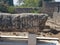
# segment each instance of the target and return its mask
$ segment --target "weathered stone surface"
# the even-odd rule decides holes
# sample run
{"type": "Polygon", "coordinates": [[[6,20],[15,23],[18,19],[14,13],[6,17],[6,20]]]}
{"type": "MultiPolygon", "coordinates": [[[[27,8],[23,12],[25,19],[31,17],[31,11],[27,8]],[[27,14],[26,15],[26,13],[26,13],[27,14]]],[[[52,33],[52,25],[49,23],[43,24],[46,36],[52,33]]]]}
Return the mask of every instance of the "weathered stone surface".
{"type": "Polygon", "coordinates": [[[36,34],[29,34],[28,37],[28,45],[37,45],[37,43],[36,34]]]}
{"type": "Polygon", "coordinates": [[[7,31],[5,30],[10,31],[27,31],[31,32],[29,31],[33,32],[34,31],[38,31],[44,29],[45,23],[47,21],[48,15],[44,14],[36,14],[30,13],[18,14],[2,14],[1,12],[0,17],[0,30],[4,30],[7,31]]]}
{"type": "Polygon", "coordinates": [[[60,12],[58,13],[59,12],[54,12],[53,14],[53,18],[49,18],[51,19],[47,20],[46,25],[50,26],[51,29],[56,29],[54,30],[60,31],[60,12]]]}

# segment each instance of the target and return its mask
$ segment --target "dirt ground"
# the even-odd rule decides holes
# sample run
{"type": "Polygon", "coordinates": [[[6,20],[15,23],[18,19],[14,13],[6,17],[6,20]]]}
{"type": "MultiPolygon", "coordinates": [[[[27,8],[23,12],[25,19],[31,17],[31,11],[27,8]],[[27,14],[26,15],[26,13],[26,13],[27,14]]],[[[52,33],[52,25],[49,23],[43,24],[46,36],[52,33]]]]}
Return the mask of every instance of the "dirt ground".
{"type": "MultiPolygon", "coordinates": [[[[28,33],[26,32],[0,32],[0,35],[4,35],[9,36],[7,35],[14,36],[28,36],[28,33]]],[[[59,43],[60,41],[60,33],[56,34],[53,34],[49,32],[50,33],[46,33],[40,32],[42,33],[38,32],[40,33],[36,36],[40,36],[49,37],[59,38],[59,43]]]]}

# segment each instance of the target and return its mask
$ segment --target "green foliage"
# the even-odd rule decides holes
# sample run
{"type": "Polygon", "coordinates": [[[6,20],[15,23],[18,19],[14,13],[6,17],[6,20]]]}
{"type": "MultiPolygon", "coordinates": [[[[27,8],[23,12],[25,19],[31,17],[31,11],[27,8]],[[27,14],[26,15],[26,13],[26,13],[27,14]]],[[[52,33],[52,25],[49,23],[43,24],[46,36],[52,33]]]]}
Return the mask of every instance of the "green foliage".
{"type": "Polygon", "coordinates": [[[9,6],[7,2],[4,2],[7,0],[0,0],[0,12],[7,12],[5,13],[9,12],[7,13],[13,13],[14,11],[14,7],[10,6],[9,6]]]}
{"type": "Polygon", "coordinates": [[[38,4],[39,6],[39,1],[41,0],[24,0],[24,5],[23,3],[22,7],[39,7],[38,4]]]}
{"type": "Polygon", "coordinates": [[[10,6],[7,8],[9,14],[10,13],[14,13],[14,9],[16,9],[12,6],[10,6]]]}
{"type": "Polygon", "coordinates": [[[54,1],[52,0],[43,0],[46,1],[54,1]]]}
{"type": "MultiPolygon", "coordinates": [[[[33,7],[34,8],[34,7],[40,7],[42,5],[41,0],[23,0],[23,2],[25,3],[19,6],[19,8],[26,8],[27,7],[27,8],[33,7]]],[[[0,12],[8,12],[8,13],[14,13],[14,9],[16,8],[14,6],[9,6],[7,2],[5,3],[5,0],[0,0],[0,12]],[[4,2],[3,1],[4,1],[4,2]]],[[[31,12],[36,13],[38,12],[38,10],[32,10],[31,12]]],[[[19,0],[22,1],[22,0],[19,0]]],[[[20,3],[21,3],[21,2],[20,3]]]]}
{"type": "Polygon", "coordinates": [[[34,8],[34,10],[31,10],[31,13],[38,13],[39,12],[39,8],[34,8]]]}

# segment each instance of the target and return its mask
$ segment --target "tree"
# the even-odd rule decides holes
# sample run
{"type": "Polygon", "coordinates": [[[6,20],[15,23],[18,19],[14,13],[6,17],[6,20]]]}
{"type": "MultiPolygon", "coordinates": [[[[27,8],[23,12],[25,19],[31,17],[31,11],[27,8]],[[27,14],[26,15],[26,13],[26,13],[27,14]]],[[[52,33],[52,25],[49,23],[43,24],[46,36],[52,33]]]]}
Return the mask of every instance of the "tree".
{"type": "Polygon", "coordinates": [[[22,5],[21,4],[23,1],[24,0],[19,0],[17,1],[18,5],[22,5]]]}
{"type": "Polygon", "coordinates": [[[3,12],[7,12],[7,10],[8,4],[6,3],[2,0],[0,0],[0,11],[3,12]]]}
{"type": "Polygon", "coordinates": [[[46,1],[56,1],[54,0],[43,0],[46,1]]]}
{"type": "Polygon", "coordinates": [[[12,13],[14,13],[14,10],[15,8],[11,6],[9,6],[8,2],[4,2],[7,0],[0,0],[0,12],[12,13]]]}
{"type": "Polygon", "coordinates": [[[42,7],[42,0],[39,0],[38,5],[38,7],[42,7]]]}
{"type": "Polygon", "coordinates": [[[21,6],[26,7],[38,7],[39,3],[40,0],[26,0],[22,1],[25,3],[21,6]]]}

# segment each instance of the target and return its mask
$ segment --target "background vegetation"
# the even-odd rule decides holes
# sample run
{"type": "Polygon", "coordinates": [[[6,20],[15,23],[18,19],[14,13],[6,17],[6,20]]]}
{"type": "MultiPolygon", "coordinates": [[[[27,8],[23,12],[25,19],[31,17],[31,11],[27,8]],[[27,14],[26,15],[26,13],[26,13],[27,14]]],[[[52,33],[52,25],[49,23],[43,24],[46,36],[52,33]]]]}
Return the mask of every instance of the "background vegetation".
{"type": "MultiPolygon", "coordinates": [[[[11,6],[4,0],[0,0],[0,12],[3,12],[14,13],[14,9],[17,7],[20,8],[24,8],[28,7],[27,8],[32,7],[39,8],[37,7],[42,7],[42,0],[18,0],[18,2],[16,2],[20,5],[18,6],[11,6]],[[23,4],[22,5],[22,3],[23,3],[23,4]]],[[[38,12],[40,10],[32,10],[32,12],[38,12]]],[[[44,0],[47,1],[51,1],[49,0],[44,0]]]]}

